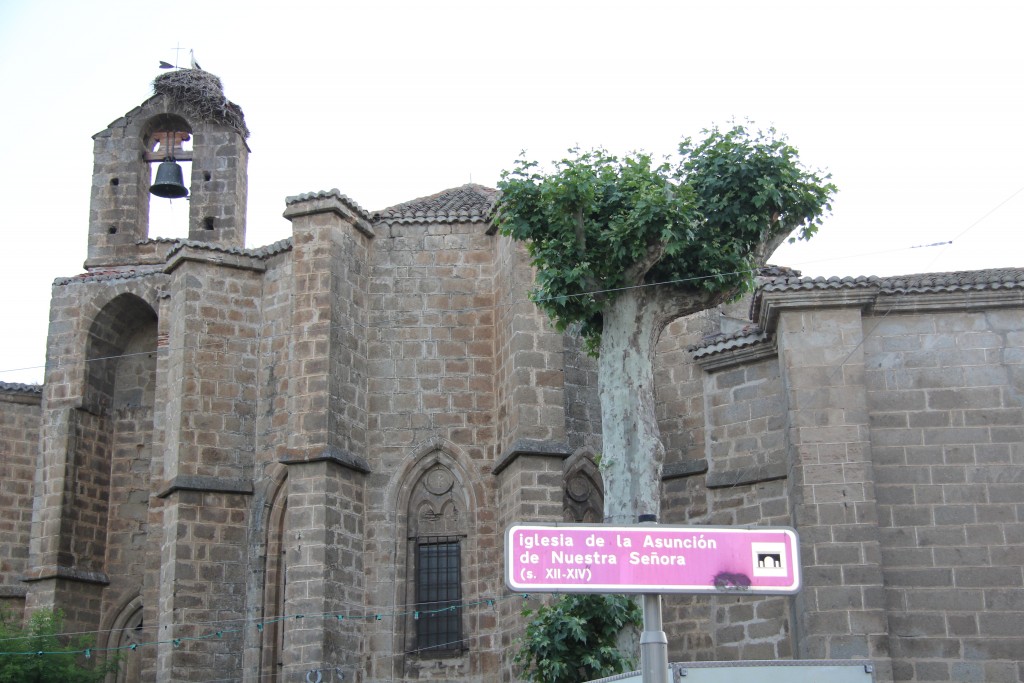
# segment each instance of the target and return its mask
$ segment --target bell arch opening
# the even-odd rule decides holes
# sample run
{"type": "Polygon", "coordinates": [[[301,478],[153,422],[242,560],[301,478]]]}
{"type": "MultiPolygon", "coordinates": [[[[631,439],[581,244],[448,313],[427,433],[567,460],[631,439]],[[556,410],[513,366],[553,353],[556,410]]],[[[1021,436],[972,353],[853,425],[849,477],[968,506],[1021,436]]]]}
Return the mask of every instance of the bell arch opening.
{"type": "Polygon", "coordinates": [[[144,157],[149,167],[148,174],[149,183],[146,189],[149,205],[149,233],[151,237],[187,238],[189,233],[190,210],[187,196],[191,185],[193,150],[193,131],[191,125],[182,117],[172,114],[161,114],[150,119],[145,127],[144,144],[144,157]]]}

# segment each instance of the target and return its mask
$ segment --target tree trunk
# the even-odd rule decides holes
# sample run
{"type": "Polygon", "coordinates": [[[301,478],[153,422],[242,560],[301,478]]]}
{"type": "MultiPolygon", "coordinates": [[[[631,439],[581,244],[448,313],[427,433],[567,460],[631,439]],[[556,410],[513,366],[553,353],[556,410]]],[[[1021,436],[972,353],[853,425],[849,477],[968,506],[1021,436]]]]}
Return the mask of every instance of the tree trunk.
{"type": "Polygon", "coordinates": [[[598,382],[601,405],[603,445],[601,459],[605,493],[605,523],[620,524],[637,523],[639,514],[660,514],[660,484],[664,452],[655,412],[654,360],[656,343],[664,325],[661,301],[654,288],[641,288],[624,291],[604,310],[598,372],[598,382]]]}

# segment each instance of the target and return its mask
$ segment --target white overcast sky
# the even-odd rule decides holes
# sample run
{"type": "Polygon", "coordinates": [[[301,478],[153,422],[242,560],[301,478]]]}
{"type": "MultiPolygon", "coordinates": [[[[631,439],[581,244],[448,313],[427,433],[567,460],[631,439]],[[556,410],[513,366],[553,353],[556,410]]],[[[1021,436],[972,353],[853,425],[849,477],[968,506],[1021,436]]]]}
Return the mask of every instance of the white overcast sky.
{"type": "MultiPolygon", "coordinates": [[[[188,50],[224,83],[226,96],[244,109],[250,130],[248,246],[268,244],[291,234],[282,214],[286,196],[336,187],[370,211],[472,181],[492,187],[522,149],[541,162],[560,157],[570,145],[671,154],[680,138],[735,117],[785,132],[808,165],[829,169],[840,189],[831,217],[811,242],[782,247],[771,261],[814,275],[876,275],[1023,266],[1024,192],[1024,6],[1017,0],[919,1],[576,1],[572,0],[327,2],[71,0],[0,0],[0,160],[0,236],[4,258],[0,273],[0,382],[41,382],[50,291],[53,278],[81,273],[86,253],[93,135],[149,97],[159,60],[188,63],[188,50]]],[[[171,205],[180,225],[150,236],[184,236],[187,204],[171,205]]]]}

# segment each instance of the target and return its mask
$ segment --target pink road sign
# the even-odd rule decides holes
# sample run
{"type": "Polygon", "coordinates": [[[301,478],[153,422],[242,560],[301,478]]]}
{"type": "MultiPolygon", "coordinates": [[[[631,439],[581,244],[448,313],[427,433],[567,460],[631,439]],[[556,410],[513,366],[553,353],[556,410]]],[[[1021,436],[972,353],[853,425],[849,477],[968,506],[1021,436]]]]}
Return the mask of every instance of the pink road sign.
{"type": "Polygon", "coordinates": [[[513,525],[505,533],[505,581],[511,591],[521,592],[670,593],[706,593],[739,592],[758,594],[789,594],[800,589],[800,570],[797,533],[788,527],[738,527],[650,525],[616,526],[575,524],[513,525]]]}

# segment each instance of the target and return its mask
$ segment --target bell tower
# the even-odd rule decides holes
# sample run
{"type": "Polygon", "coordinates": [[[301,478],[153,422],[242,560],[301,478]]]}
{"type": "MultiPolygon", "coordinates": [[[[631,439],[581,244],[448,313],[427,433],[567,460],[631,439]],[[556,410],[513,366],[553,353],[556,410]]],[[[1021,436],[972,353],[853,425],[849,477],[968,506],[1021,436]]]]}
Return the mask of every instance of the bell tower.
{"type": "Polygon", "coordinates": [[[226,247],[244,247],[247,194],[248,131],[241,108],[225,98],[220,78],[198,68],[173,70],[154,79],[154,96],[94,136],[94,166],[90,206],[88,256],[85,265],[88,270],[151,263],[158,256],[146,241],[160,236],[149,234],[149,215],[151,195],[189,204],[188,239],[226,247]],[[192,162],[187,179],[181,172],[180,162],[192,162]],[[155,165],[159,165],[156,178],[150,182],[155,165]]]}

